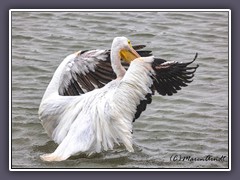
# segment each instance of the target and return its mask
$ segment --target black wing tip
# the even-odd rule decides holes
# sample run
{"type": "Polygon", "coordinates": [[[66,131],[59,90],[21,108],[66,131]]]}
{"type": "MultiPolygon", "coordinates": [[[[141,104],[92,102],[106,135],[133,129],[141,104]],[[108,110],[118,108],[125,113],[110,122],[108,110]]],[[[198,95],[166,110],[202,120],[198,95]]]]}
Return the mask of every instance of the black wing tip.
{"type": "MultiPolygon", "coordinates": [[[[194,62],[197,58],[198,57],[198,53],[196,52],[194,59],[192,60],[190,64],[194,62]]],[[[195,73],[196,69],[200,66],[199,65],[198,63],[195,67],[192,67],[195,69],[193,73],[195,73]]]]}
{"type": "Polygon", "coordinates": [[[91,50],[83,50],[80,52],[80,56],[81,55],[91,50]]]}
{"type": "Polygon", "coordinates": [[[193,60],[194,61],[197,59],[198,53],[197,51],[193,60]]]}
{"type": "Polygon", "coordinates": [[[142,50],[139,51],[138,49],[137,52],[141,57],[145,57],[152,56],[152,51],[148,51],[142,50]]]}
{"type": "MultiPolygon", "coordinates": [[[[154,84],[156,90],[160,95],[165,96],[171,96],[181,90],[181,87],[185,87],[193,81],[194,74],[199,66],[199,64],[188,66],[191,64],[197,59],[198,55],[198,53],[196,53],[193,60],[189,62],[185,63],[177,63],[170,68],[168,73],[167,69],[162,69],[165,71],[154,71],[156,72],[156,76],[154,84]]],[[[160,64],[162,64],[161,59],[155,58],[155,65],[160,64]]]]}
{"type": "MultiPolygon", "coordinates": [[[[197,59],[198,55],[197,51],[194,58],[192,61],[192,63],[197,59]]],[[[199,67],[198,63],[197,65],[197,69],[199,67]]]]}
{"type": "Polygon", "coordinates": [[[146,47],[146,45],[135,45],[133,46],[132,46],[134,50],[138,50],[142,49],[146,47]]]}
{"type": "MultiPolygon", "coordinates": [[[[197,51],[194,58],[194,59],[188,63],[187,64],[187,65],[191,64],[197,59],[198,55],[197,51]]],[[[198,64],[197,66],[199,66],[198,64]]]]}

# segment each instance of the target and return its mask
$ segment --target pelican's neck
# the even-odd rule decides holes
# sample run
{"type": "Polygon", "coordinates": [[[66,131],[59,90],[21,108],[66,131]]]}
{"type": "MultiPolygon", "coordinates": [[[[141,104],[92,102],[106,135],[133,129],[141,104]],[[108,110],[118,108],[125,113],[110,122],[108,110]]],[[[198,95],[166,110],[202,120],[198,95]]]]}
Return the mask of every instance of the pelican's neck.
{"type": "Polygon", "coordinates": [[[115,47],[114,44],[111,49],[111,63],[113,70],[116,74],[117,78],[122,78],[125,74],[126,70],[124,68],[121,64],[120,48],[119,47],[115,47]]]}

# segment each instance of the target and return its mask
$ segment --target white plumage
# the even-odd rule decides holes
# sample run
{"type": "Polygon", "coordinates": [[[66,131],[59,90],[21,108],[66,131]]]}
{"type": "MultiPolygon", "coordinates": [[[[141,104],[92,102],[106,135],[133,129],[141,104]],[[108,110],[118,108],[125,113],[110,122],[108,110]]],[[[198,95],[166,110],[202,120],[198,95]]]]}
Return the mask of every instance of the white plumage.
{"type": "MultiPolygon", "coordinates": [[[[94,50],[79,52],[70,55],[66,57],[56,70],[50,83],[49,84],[43,97],[39,109],[39,116],[43,126],[47,133],[59,145],[53,153],[42,155],[41,159],[45,161],[62,161],[79,152],[84,152],[88,154],[104,150],[113,149],[114,144],[123,143],[128,151],[133,152],[132,141],[132,122],[140,116],[141,112],[146,109],[147,104],[151,103],[151,96],[155,90],[162,95],[171,95],[179,90],[184,86],[191,82],[198,65],[194,67],[187,66],[196,60],[197,53],[193,61],[186,63],[179,63],[175,61],[167,61],[163,59],[150,57],[140,57],[139,53],[143,55],[149,55],[149,51],[135,51],[126,37],[116,37],[113,41],[111,51],[107,50],[94,50]],[[124,66],[130,66],[124,68],[121,63],[122,58],[132,63],[124,66]]],[[[146,46],[140,45],[134,47],[140,49],[146,46]]]]}
{"type": "MultiPolygon", "coordinates": [[[[152,84],[152,79],[150,78],[151,70],[151,62],[154,60],[153,57],[135,59],[131,64],[127,72],[121,67],[120,61],[120,57],[117,58],[112,55],[112,64],[115,65],[115,71],[117,74],[117,78],[100,89],[96,89],[80,96],[60,96],[58,93],[59,84],[62,72],[69,64],[69,62],[78,54],[74,54],[67,57],[58,68],[55,73],[43,97],[39,110],[40,119],[41,119],[44,127],[55,142],[59,144],[58,148],[51,154],[47,154],[40,157],[46,161],[59,161],[64,160],[76,153],[81,152],[91,153],[95,152],[99,152],[103,150],[113,149],[114,143],[118,144],[123,143],[128,151],[133,152],[132,141],[132,121],[136,112],[136,108],[140,101],[144,99],[146,94],[152,92],[149,88],[152,84]]],[[[127,39],[122,37],[123,38],[115,38],[115,42],[113,42],[114,52],[118,55],[120,50],[125,46],[120,45],[118,50],[114,44],[125,43],[128,47],[127,39]]]]}

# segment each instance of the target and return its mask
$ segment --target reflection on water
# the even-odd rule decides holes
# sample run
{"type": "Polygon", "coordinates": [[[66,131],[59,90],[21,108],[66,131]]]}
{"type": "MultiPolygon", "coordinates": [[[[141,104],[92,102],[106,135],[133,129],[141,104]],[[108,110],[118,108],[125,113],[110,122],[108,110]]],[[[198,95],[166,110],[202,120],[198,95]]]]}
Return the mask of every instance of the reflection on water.
{"type": "Polygon", "coordinates": [[[228,168],[228,161],[171,161],[170,158],[174,155],[201,157],[209,155],[221,157],[222,155],[228,157],[228,12],[223,12],[12,12],[12,168],[132,168],[228,168]],[[148,49],[153,51],[154,55],[170,60],[187,61],[193,59],[195,52],[200,53],[197,62],[200,66],[197,71],[193,82],[173,96],[167,97],[155,95],[152,103],[142,115],[134,124],[134,153],[127,152],[123,146],[117,146],[114,150],[91,155],[79,154],[63,162],[55,163],[45,163],[40,160],[39,155],[52,151],[58,146],[49,139],[39,121],[37,112],[43,94],[55,70],[65,56],[79,50],[101,48],[110,48],[112,40],[115,36],[123,36],[127,37],[135,44],[146,44],[148,49]]]}

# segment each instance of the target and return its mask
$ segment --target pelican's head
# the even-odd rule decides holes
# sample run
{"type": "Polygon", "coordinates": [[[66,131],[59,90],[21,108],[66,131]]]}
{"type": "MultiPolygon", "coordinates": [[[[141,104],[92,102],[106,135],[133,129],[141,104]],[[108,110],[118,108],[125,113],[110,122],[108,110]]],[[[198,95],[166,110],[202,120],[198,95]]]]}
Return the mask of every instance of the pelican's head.
{"type": "Polygon", "coordinates": [[[112,50],[117,50],[119,54],[122,59],[129,63],[140,56],[133,48],[131,44],[130,40],[125,37],[115,37],[112,44],[112,50]]]}

